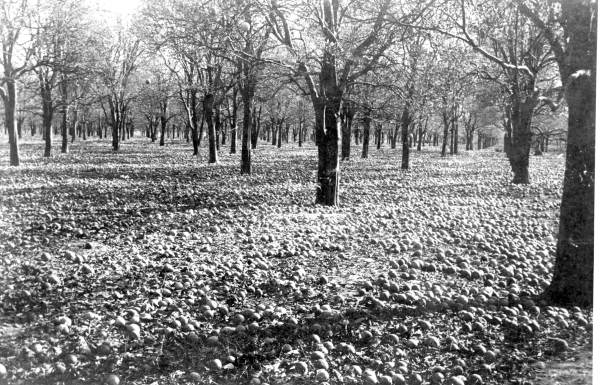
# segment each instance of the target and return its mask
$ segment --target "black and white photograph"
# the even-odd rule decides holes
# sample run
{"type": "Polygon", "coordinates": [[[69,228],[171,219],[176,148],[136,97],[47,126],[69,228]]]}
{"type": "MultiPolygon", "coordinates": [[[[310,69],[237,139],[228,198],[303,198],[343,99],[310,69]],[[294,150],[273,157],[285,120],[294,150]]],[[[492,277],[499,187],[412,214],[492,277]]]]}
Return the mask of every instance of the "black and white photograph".
{"type": "Polygon", "coordinates": [[[0,385],[591,385],[599,380],[600,341],[594,345],[594,231],[596,132],[597,0],[0,0],[0,385]]]}

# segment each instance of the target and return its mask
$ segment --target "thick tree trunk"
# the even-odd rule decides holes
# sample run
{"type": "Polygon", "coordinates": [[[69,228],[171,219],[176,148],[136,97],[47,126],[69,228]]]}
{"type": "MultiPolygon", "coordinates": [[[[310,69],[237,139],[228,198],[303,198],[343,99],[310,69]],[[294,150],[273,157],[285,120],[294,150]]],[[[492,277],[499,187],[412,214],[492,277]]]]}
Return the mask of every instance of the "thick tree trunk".
{"type": "Polygon", "coordinates": [[[363,142],[361,158],[368,158],[369,145],[370,133],[371,113],[371,109],[367,108],[365,112],[365,114],[363,124],[363,142]]]}
{"type": "Polygon", "coordinates": [[[316,203],[324,205],[333,206],[338,205],[339,163],[338,150],[341,131],[340,123],[337,116],[340,108],[341,99],[341,95],[337,99],[329,100],[321,106],[316,106],[315,111],[316,121],[315,138],[318,149],[318,185],[316,195],[316,203]]]}
{"type": "Polygon", "coordinates": [[[562,10],[564,35],[569,37],[563,51],[568,55],[560,56],[560,52],[555,52],[559,58],[558,64],[562,83],[565,87],[565,97],[568,107],[568,126],[565,169],[554,274],[550,285],[544,294],[551,304],[593,307],[594,253],[594,191],[595,169],[595,118],[596,96],[597,34],[597,5],[590,1],[569,1],[565,0],[561,2],[562,10]]]}
{"type": "Polygon", "coordinates": [[[526,97],[524,101],[520,101],[518,92],[513,98],[513,108],[511,112],[512,139],[509,148],[508,156],[513,174],[513,178],[512,183],[519,184],[529,184],[529,159],[531,144],[531,138],[532,134],[530,128],[533,111],[537,101],[537,97],[533,92],[526,97]]]}
{"type": "Polygon", "coordinates": [[[271,144],[274,146],[278,145],[277,144],[277,130],[278,126],[276,121],[272,119],[271,123],[270,132],[269,130],[271,137],[271,144]]]}
{"type": "Polygon", "coordinates": [[[568,305],[591,306],[593,301],[594,245],[594,200],[595,150],[595,80],[588,74],[581,73],[573,80],[567,92],[568,110],[569,108],[566,160],[563,193],[560,212],[560,223],[553,279],[545,294],[555,304],[568,305]]]}
{"type": "Polygon", "coordinates": [[[118,151],[119,149],[119,131],[118,122],[114,121],[111,128],[112,128],[112,143],[113,151],[118,151]]]}

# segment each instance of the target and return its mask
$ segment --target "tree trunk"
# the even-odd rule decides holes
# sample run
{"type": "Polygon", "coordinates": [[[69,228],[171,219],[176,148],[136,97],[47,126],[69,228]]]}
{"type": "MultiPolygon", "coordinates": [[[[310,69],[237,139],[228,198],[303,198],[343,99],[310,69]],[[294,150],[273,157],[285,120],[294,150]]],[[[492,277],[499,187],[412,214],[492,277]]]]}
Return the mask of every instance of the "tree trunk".
{"type": "Polygon", "coordinates": [[[278,127],[277,123],[273,118],[271,121],[270,133],[271,137],[271,144],[274,146],[278,145],[277,144],[277,127],[278,127]]]}
{"type": "Polygon", "coordinates": [[[453,144],[454,146],[453,150],[453,154],[456,155],[458,154],[458,146],[459,142],[458,137],[458,129],[457,118],[455,117],[453,121],[454,128],[453,132],[454,136],[453,144]]]}
{"type": "MultiPolygon", "coordinates": [[[[199,149],[201,129],[199,133],[198,126],[198,116],[196,106],[196,90],[190,89],[188,92],[190,102],[187,110],[188,120],[186,130],[186,142],[189,142],[191,133],[191,137],[193,149],[193,156],[199,156],[199,149]]],[[[201,122],[201,127],[203,127],[203,119],[201,122]]]]}
{"type": "Polygon", "coordinates": [[[62,138],[61,153],[68,153],[68,119],[67,92],[68,92],[66,80],[64,78],[61,84],[62,104],[62,113],[61,134],[62,138]]]}
{"type": "Polygon", "coordinates": [[[562,83],[565,87],[565,97],[568,107],[568,127],[563,192],[560,213],[559,230],[553,278],[544,295],[553,304],[562,305],[593,306],[594,252],[594,190],[595,168],[595,118],[596,96],[597,34],[597,5],[588,1],[565,1],[561,2],[562,8],[564,35],[569,37],[563,51],[569,55],[562,56],[558,63],[562,83]]]}
{"type": "Polygon", "coordinates": [[[567,91],[568,117],[568,126],[566,160],[563,193],[561,204],[558,240],[553,279],[545,294],[554,304],[567,305],[592,306],[593,297],[594,249],[594,198],[595,148],[595,75],[579,74],[571,83],[567,91]]]}
{"type": "Polygon", "coordinates": [[[3,96],[5,117],[5,127],[8,133],[9,141],[9,150],[10,166],[20,166],[20,159],[18,143],[18,136],[16,132],[15,116],[17,100],[16,99],[16,87],[14,79],[8,78],[6,80],[6,86],[7,94],[3,96]]]}
{"type": "Polygon", "coordinates": [[[316,122],[315,138],[318,148],[318,185],[316,195],[316,203],[335,207],[338,203],[339,165],[338,149],[341,129],[339,120],[337,116],[340,108],[341,100],[341,94],[337,98],[330,96],[331,99],[321,105],[317,105],[315,109],[316,122]]]}
{"type": "Polygon", "coordinates": [[[450,122],[449,122],[447,113],[444,111],[442,114],[443,120],[444,130],[443,128],[442,143],[441,155],[442,157],[446,156],[446,151],[448,136],[448,134],[450,122]]]}
{"type": "Polygon", "coordinates": [[[449,151],[450,155],[453,155],[454,153],[454,137],[455,139],[454,133],[454,129],[455,129],[453,121],[451,119],[451,124],[449,130],[450,142],[449,147],[449,151]]]}
{"type": "Polygon", "coordinates": [[[252,149],[256,149],[260,132],[260,115],[262,111],[262,105],[259,109],[258,116],[256,113],[256,107],[253,108],[252,121],[252,126],[251,145],[252,149]]]}
{"type": "Polygon", "coordinates": [[[230,137],[230,153],[235,155],[237,148],[236,150],[237,130],[237,88],[234,88],[233,92],[232,103],[232,111],[230,119],[231,132],[230,137]]]}
{"type": "Polygon", "coordinates": [[[277,128],[277,148],[281,148],[282,142],[282,135],[283,117],[279,123],[278,121],[277,128]]]}
{"type": "Polygon", "coordinates": [[[160,119],[161,128],[161,132],[159,146],[164,146],[165,144],[165,136],[167,128],[167,120],[164,114],[161,114],[160,119]]]}
{"type": "Polygon", "coordinates": [[[401,119],[401,134],[402,150],[402,154],[401,169],[407,170],[409,167],[409,144],[408,142],[409,126],[412,120],[410,115],[409,106],[407,102],[404,107],[401,119]]]}
{"type": "Polygon", "coordinates": [[[221,126],[220,113],[219,109],[216,109],[215,114],[214,112],[213,117],[215,136],[215,141],[217,154],[220,149],[220,142],[221,126]]]}
{"type": "Polygon", "coordinates": [[[217,150],[217,144],[218,142],[213,121],[213,113],[214,95],[209,93],[210,94],[206,94],[203,102],[204,112],[204,117],[207,124],[208,135],[209,145],[209,151],[208,164],[218,163],[217,150]]]}
{"type": "Polygon", "coordinates": [[[112,124],[112,143],[113,151],[118,151],[119,149],[119,129],[118,124],[115,120],[112,124]]]}
{"type": "Polygon", "coordinates": [[[365,112],[365,114],[363,124],[363,144],[361,157],[366,159],[367,157],[368,159],[369,143],[370,133],[371,113],[371,109],[367,108],[365,112]]]}
{"type": "Polygon", "coordinates": [[[350,156],[351,148],[351,138],[352,134],[351,130],[353,119],[355,113],[354,108],[350,107],[348,103],[345,103],[343,108],[342,131],[342,152],[341,156],[342,160],[349,160],[350,156]]]}
{"type": "Polygon", "coordinates": [[[73,121],[71,125],[70,124],[71,143],[74,143],[76,137],[76,133],[79,128],[79,118],[77,109],[76,107],[73,113],[73,121]]]}
{"type": "Polygon", "coordinates": [[[250,147],[254,148],[255,146],[250,137],[254,134],[251,130],[255,124],[251,124],[251,118],[256,115],[251,113],[252,109],[252,104],[254,95],[254,91],[251,85],[247,85],[242,89],[243,111],[242,144],[241,163],[241,174],[246,174],[250,175],[252,173],[251,160],[251,152],[250,147]]]}
{"type": "Polygon", "coordinates": [[[305,117],[302,117],[299,123],[298,134],[298,146],[301,147],[302,147],[303,141],[303,136],[305,128],[304,125],[305,125],[304,118],[305,117]]]}
{"type": "Polygon", "coordinates": [[[527,96],[524,101],[520,101],[519,90],[513,95],[513,108],[511,112],[512,140],[509,149],[508,157],[513,173],[513,178],[512,183],[519,184],[529,184],[529,159],[531,144],[531,132],[530,128],[533,111],[537,101],[537,96],[532,90],[527,96]]]}
{"type": "Polygon", "coordinates": [[[19,141],[21,138],[22,140],[22,129],[25,118],[23,116],[19,116],[17,119],[17,133],[19,141]]]}
{"type": "Polygon", "coordinates": [[[51,91],[48,89],[44,89],[42,92],[42,128],[44,135],[44,157],[51,157],[52,141],[52,121],[53,117],[54,109],[51,96],[51,91]]]}

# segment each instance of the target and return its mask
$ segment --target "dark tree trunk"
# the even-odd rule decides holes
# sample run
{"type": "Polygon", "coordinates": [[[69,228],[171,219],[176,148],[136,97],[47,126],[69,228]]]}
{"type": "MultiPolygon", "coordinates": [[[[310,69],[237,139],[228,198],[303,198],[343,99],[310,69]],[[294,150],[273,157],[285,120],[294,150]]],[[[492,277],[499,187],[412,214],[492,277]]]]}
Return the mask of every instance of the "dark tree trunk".
{"type": "Polygon", "coordinates": [[[449,130],[450,142],[449,147],[449,151],[450,155],[453,155],[454,145],[454,125],[451,120],[451,125],[449,130]]]}
{"type": "Polygon", "coordinates": [[[256,107],[254,107],[252,117],[253,115],[252,122],[252,130],[251,145],[252,149],[256,149],[258,141],[258,139],[260,131],[260,117],[262,110],[262,105],[259,109],[258,115],[256,115],[256,107]]]}
{"type": "Polygon", "coordinates": [[[530,128],[532,115],[534,108],[537,103],[537,96],[532,90],[522,103],[520,99],[518,91],[516,89],[516,96],[513,96],[513,108],[511,112],[512,140],[509,149],[508,157],[513,173],[513,178],[512,183],[519,184],[529,184],[529,159],[531,144],[531,138],[532,134],[530,128]]]}
{"type": "Polygon", "coordinates": [[[204,121],[201,119],[201,128],[202,129],[198,130],[198,115],[196,106],[197,102],[197,91],[193,89],[188,90],[189,94],[189,106],[187,109],[188,118],[186,130],[186,142],[189,142],[191,134],[191,137],[193,149],[193,156],[199,156],[199,150],[200,138],[203,126],[204,121]]]}
{"type": "Polygon", "coordinates": [[[61,84],[62,104],[62,115],[61,132],[62,140],[61,149],[61,153],[68,153],[68,119],[67,92],[68,92],[66,80],[64,78],[61,84]]]}
{"type": "Polygon", "coordinates": [[[596,5],[585,1],[571,1],[563,0],[562,11],[565,20],[564,33],[568,38],[564,52],[570,54],[558,61],[562,84],[566,86],[565,97],[568,107],[568,127],[565,172],[560,213],[559,230],[553,278],[544,295],[554,304],[563,305],[575,305],[589,307],[593,306],[594,252],[594,190],[595,168],[595,109],[596,105],[597,19],[596,5]]]}
{"type": "Polygon", "coordinates": [[[594,244],[594,192],[595,158],[595,79],[588,74],[580,74],[577,78],[572,80],[568,91],[567,100],[569,110],[566,159],[566,164],[560,214],[560,221],[554,275],[546,294],[554,304],[569,305],[591,306],[593,298],[594,244]]]}
{"type": "Polygon", "coordinates": [[[237,142],[236,144],[237,136],[237,108],[238,110],[237,100],[238,88],[234,86],[232,97],[232,108],[230,118],[231,133],[230,136],[230,153],[235,154],[237,149],[236,148],[237,142]]]}
{"type": "Polygon", "coordinates": [[[375,128],[376,144],[376,148],[378,151],[381,147],[382,126],[381,124],[382,123],[376,123],[375,128]]]}
{"type": "Polygon", "coordinates": [[[23,116],[19,116],[17,119],[17,131],[18,139],[22,139],[22,127],[25,119],[23,116]]]}
{"type": "Polygon", "coordinates": [[[338,148],[340,139],[341,129],[338,117],[341,101],[341,95],[330,95],[328,100],[320,106],[316,106],[315,111],[316,120],[315,137],[318,149],[318,185],[316,195],[316,203],[324,205],[333,206],[338,205],[339,165],[338,148]]]}
{"type": "Polygon", "coordinates": [[[354,109],[347,103],[345,103],[343,108],[342,131],[342,152],[341,156],[342,160],[349,160],[350,156],[351,148],[351,129],[353,120],[355,113],[354,109]]]}
{"type": "Polygon", "coordinates": [[[252,110],[252,105],[254,94],[253,85],[247,85],[242,89],[243,111],[242,143],[241,166],[241,174],[252,174],[251,159],[251,152],[250,147],[254,148],[255,146],[251,139],[254,139],[254,134],[251,130],[255,124],[251,124],[252,110]]]}
{"type": "Polygon", "coordinates": [[[396,122],[394,125],[394,126],[390,140],[390,145],[391,149],[395,149],[397,144],[397,139],[398,133],[400,130],[400,122],[396,121],[396,122]]]}
{"type": "Polygon", "coordinates": [[[442,113],[443,121],[443,126],[444,126],[442,138],[442,144],[441,155],[442,157],[446,156],[446,151],[448,136],[449,126],[450,124],[448,115],[445,111],[442,113]]]}
{"type": "Polygon", "coordinates": [[[68,153],[68,115],[67,108],[65,105],[62,110],[61,132],[61,136],[62,140],[61,145],[61,153],[68,153]]]}
{"type": "Polygon", "coordinates": [[[303,138],[305,127],[304,128],[305,123],[304,121],[304,117],[302,117],[299,123],[298,134],[298,146],[301,147],[302,147],[303,142],[303,138]]]}
{"type": "Polygon", "coordinates": [[[220,149],[220,137],[222,126],[221,128],[221,123],[220,112],[218,108],[214,111],[216,112],[213,114],[214,127],[215,135],[215,141],[217,153],[220,149]]]}
{"type": "Polygon", "coordinates": [[[217,151],[217,144],[218,142],[213,121],[213,114],[214,94],[206,94],[203,102],[204,112],[204,117],[207,124],[208,135],[209,145],[209,152],[208,163],[210,164],[218,162],[217,151]]]}
{"type": "Polygon", "coordinates": [[[361,158],[368,158],[369,144],[370,133],[371,113],[371,109],[367,108],[365,112],[365,114],[363,124],[363,142],[361,158]]]}
{"type": "Polygon", "coordinates": [[[42,128],[44,135],[44,157],[51,157],[52,141],[52,124],[54,109],[53,103],[52,102],[51,91],[49,87],[44,87],[43,85],[44,89],[42,91],[42,128]]]}
{"type": "Polygon", "coordinates": [[[113,122],[111,129],[112,129],[112,143],[113,151],[118,151],[119,149],[119,130],[117,122],[113,122]]]}
{"type": "Polygon", "coordinates": [[[75,109],[73,115],[73,121],[71,125],[70,124],[71,143],[73,143],[76,137],[76,131],[78,130],[79,122],[78,113],[77,109],[75,109]]]}
{"type": "Polygon", "coordinates": [[[274,146],[278,145],[277,144],[277,130],[278,126],[276,121],[272,119],[271,122],[270,132],[271,138],[271,144],[274,146]]]}
{"type": "Polygon", "coordinates": [[[160,119],[161,128],[161,132],[159,146],[164,146],[165,144],[165,135],[167,128],[167,119],[164,114],[161,114],[160,119]]]}
{"type": "Polygon", "coordinates": [[[455,116],[453,120],[453,127],[454,125],[453,133],[454,137],[453,142],[453,154],[456,155],[458,154],[458,142],[459,144],[458,135],[458,128],[457,117],[455,116]]]}
{"type": "Polygon", "coordinates": [[[285,133],[284,138],[286,143],[289,143],[289,135],[290,125],[289,121],[286,121],[285,126],[285,133]]]}
{"type": "Polygon", "coordinates": [[[4,124],[9,138],[9,150],[10,166],[20,166],[20,159],[18,143],[18,136],[16,132],[15,116],[16,108],[16,88],[15,81],[8,77],[5,82],[7,91],[6,95],[3,96],[4,106],[5,120],[4,124]]]}
{"type": "Polygon", "coordinates": [[[401,134],[402,150],[402,154],[401,169],[405,170],[409,168],[409,144],[408,142],[409,126],[411,123],[411,119],[408,102],[404,107],[401,119],[401,134]]]}
{"type": "Polygon", "coordinates": [[[283,117],[279,123],[278,121],[277,128],[277,148],[281,148],[282,142],[282,133],[283,121],[283,117]]]}

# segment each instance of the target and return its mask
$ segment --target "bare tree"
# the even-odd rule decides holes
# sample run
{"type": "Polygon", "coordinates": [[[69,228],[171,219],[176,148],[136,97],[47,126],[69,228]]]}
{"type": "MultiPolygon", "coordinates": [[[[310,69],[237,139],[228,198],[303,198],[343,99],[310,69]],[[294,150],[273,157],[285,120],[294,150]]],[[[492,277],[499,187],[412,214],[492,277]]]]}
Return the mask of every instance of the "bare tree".
{"type": "Polygon", "coordinates": [[[350,85],[362,76],[373,70],[386,51],[394,42],[397,31],[385,20],[392,7],[391,1],[387,0],[379,2],[368,3],[363,7],[345,7],[338,1],[322,0],[319,7],[301,2],[295,9],[301,19],[313,22],[310,28],[302,30],[290,27],[291,20],[286,15],[286,8],[272,1],[268,14],[273,36],[286,47],[294,59],[296,65],[282,64],[303,78],[315,112],[315,137],[318,150],[318,168],[317,172],[318,184],[316,198],[318,204],[337,205],[339,188],[339,160],[338,153],[343,99],[350,85]],[[317,44],[319,54],[318,58],[312,57],[312,52],[303,49],[307,46],[306,38],[315,40],[309,44],[317,44]],[[314,35],[310,36],[310,31],[314,31],[314,35]]]}
{"type": "Polygon", "coordinates": [[[553,279],[544,296],[553,303],[591,306],[593,301],[594,243],[594,189],[595,167],[595,116],[596,94],[597,34],[597,5],[595,1],[585,0],[565,0],[548,2],[545,12],[546,18],[526,1],[522,0],[515,0],[521,12],[529,18],[541,31],[550,46],[557,62],[568,108],[568,127],[566,160],[556,257],[553,279]]]}
{"type": "Polygon", "coordinates": [[[0,80],[0,93],[4,106],[4,118],[9,140],[9,157],[11,166],[19,166],[20,160],[16,122],[17,98],[17,80],[30,69],[30,59],[32,53],[30,35],[27,27],[30,10],[27,0],[4,0],[0,9],[0,38],[2,45],[2,54],[0,58],[0,64],[2,68],[2,76],[0,80]]]}
{"type": "Polygon", "coordinates": [[[120,134],[124,131],[129,111],[130,104],[134,96],[130,89],[130,81],[138,60],[142,52],[139,40],[128,35],[123,29],[118,31],[114,41],[106,46],[97,68],[97,74],[101,86],[98,91],[102,107],[105,117],[111,128],[112,134],[112,146],[114,151],[119,151],[120,134]]]}

